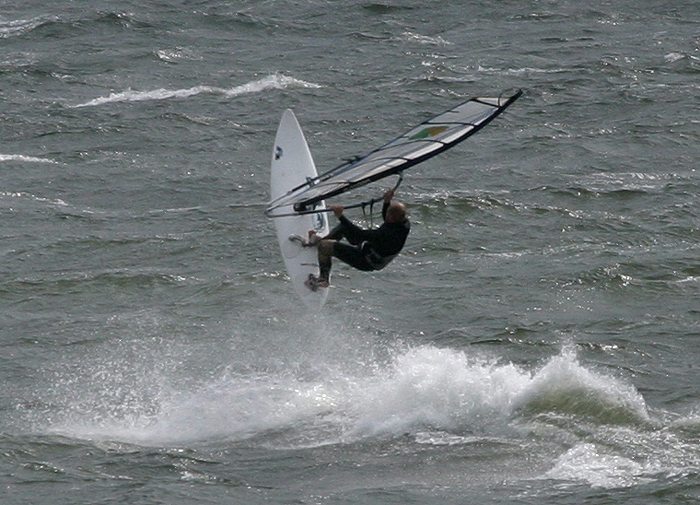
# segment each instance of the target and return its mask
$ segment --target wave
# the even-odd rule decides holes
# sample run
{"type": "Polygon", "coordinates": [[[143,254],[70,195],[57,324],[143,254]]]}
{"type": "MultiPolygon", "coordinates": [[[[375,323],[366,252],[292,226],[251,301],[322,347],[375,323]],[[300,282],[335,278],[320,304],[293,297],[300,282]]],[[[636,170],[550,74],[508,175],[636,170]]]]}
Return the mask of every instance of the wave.
{"type": "Polygon", "coordinates": [[[441,429],[478,431],[484,429],[484,420],[492,427],[502,426],[517,418],[532,419],[546,412],[604,423],[644,423],[648,418],[645,402],[634,387],[614,378],[589,370],[578,363],[573,350],[566,350],[551,359],[540,370],[530,371],[512,364],[504,364],[486,359],[471,357],[462,352],[429,347],[411,350],[396,359],[393,370],[386,379],[366,387],[367,397],[353,429],[356,434],[398,434],[424,427],[436,427],[441,429]]]}
{"type": "Polygon", "coordinates": [[[91,29],[96,25],[114,26],[118,29],[139,28],[148,28],[152,26],[146,21],[136,18],[133,14],[125,12],[93,11],[83,10],[80,15],[73,17],[69,15],[55,16],[41,16],[28,19],[4,20],[0,15],[0,39],[21,36],[40,29],[49,37],[57,37],[61,36],[68,37],[73,33],[91,29]]]}
{"type": "Polygon", "coordinates": [[[553,467],[542,476],[542,478],[574,482],[584,482],[592,486],[606,489],[630,487],[654,480],[644,476],[646,468],[642,464],[624,456],[607,452],[591,443],[582,443],[576,445],[555,460],[553,467]]]}
{"type": "Polygon", "coordinates": [[[476,69],[477,72],[492,74],[509,74],[518,76],[522,76],[532,74],[557,74],[569,72],[570,69],[561,67],[547,68],[528,67],[514,68],[502,68],[486,67],[478,65],[476,69]]]}
{"type": "Polygon", "coordinates": [[[24,155],[15,155],[17,154],[10,155],[4,154],[0,154],[0,162],[15,161],[37,163],[41,163],[57,164],[59,163],[51,159],[24,155]]]}
{"type": "Polygon", "coordinates": [[[57,18],[46,19],[38,18],[34,18],[30,19],[21,19],[8,21],[0,19],[0,39],[5,38],[20,36],[48,23],[56,20],[57,18]]]}
{"type": "Polygon", "coordinates": [[[98,106],[112,103],[162,100],[174,98],[186,98],[202,94],[217,94],[229,97],[234,97],[245,94],[257,93],[271,89],[286,89],[291,87],[312,88],[320,88],[320,85],[279,74],[273,74],[258,80],[228,89],[224,88],[201,85],[183,89],[172,90],[161,88],[148,91],[137,91],[129,90],[96,98],[84,103],[74,105],[75,108],[98,106]]]}
{"type": "Polygon", "coordinates": [[[30,202],[37,202],[43,204],[48,204],[52,206],[63,207],[69,206],[64,200],[60,199],[51,199],[43,197],[38,196],[30,193],[24,192],[16,192],[0,191],[0,200],[5,199],[13,199],[24,200],[30,202]]]}
{"type": "Polygon", "coordinates": [[[110,439],[145,445],[197,442],[219,439],[242,440],[255,438],[275,444],[302,444],[314,446],[412,434],[419,443],[468,443],[473,435],[489,440],[500,436],[514,422],[531,422],[546,413],[555,413],[588,422],[591,418],[600,423],[643,423],[648,417],[644,400],[633,387],[616,378],[589,370],[580,364],[572,352],[566,351],[552,358],[542,367],[533,371],[512,364],[468,355],[464,352],[430,346],[423,346],[398,352],[388,364],[376,363],[362,371],[348,372],[346,366],[335,368],[324,365],[302,373],[298,368],[274,373],[236,373],[228,371],[206,383],[180,390],[171,389],[166,376],[155,374],[153,364],[145,363],[141,366],[125,358],[124,363],[114,363],[114,352],[107,364],[93,364],[83,371],[84,377],[64,377],[57,380],[57,396],[45,402],[63,407],[49,416],[56,422],[44,428],[51,433],[82,439],[110,439]],[[448,433],[437,437],[425,437],[426,433],[448,433]],[[105,377],[103,382],[92,382],[95,376],[105,377]],[[130,396],[125,399],[117,395],[119,391],[130,396]]]}
{"type": "Polygon", "coordinates": [[[528,417],[533,418],[543,414],[563,415],[576,420],[608,425],[619,424],[642,425],[651,421],[644,399],[633,386],[613,377],[609,377],[581,366],[576,360],[572,350],[566,350],[563,354],[552,359],[535,375],[520,399],[520,404],[517,408],[528,417]]]}
{"type": "Polygon", "coordinates": [[[397,39],[410,42],[415,42],[420,44],[442,46],[453,45],[453,43],[439,36],[431,36],[423,35],[409,31],[405,31],[397,39]]]}
{"type": "Polygon", "coordinates": [[[169,49],[161,49],[155,51],[155,56],[160,60],[167,63],[176,63],[183,60],[203,60],[203,57],[197,54],[194,50],[180,47],[169,49]]]}
{"type": "Polygon", "coordinates": [[[656,481],[661,477],[672,478],[696,473],[700,465],[700,452],[698,452],[697,419],[691,416],[659,426],[643,429],[621,426],[613,427],[607,426],[584,437],[579,436],[567,450],[552,461],[551,468],[538,478],[563,481],[565,485],[578,485],[582,483],[598,488],[625,488],[642,485],[656,481]]]}
{"type": "Polygon", "coordinates": [[[399,5],[393,5],[386,3],[372,2],[362,5],[361,8],[373,14],[379,14],[383,15],[401,11],[406,10],[411,10],[415,8],[411,6],[399,5]]]}
{"type": "MultiPolygon", "coordinates": [[[[34,293],[53,294],[69,291],[76,293],[84,289],[113,289],[126,290],[130,289],[139,290],[152,287],[178,285],[189,280],[179,275],[164,272],[138,271],[125,271],[116,270],[94,273],[83,273],[75,276],[61,275],[50,278],[21,278],[0,283],[0,293],[20,298],[29,297],[34,293]]],[[[110,245],[128,245],[135,242],[121,241],[107,241],[94,239],[93,244],[110,245]]]]}

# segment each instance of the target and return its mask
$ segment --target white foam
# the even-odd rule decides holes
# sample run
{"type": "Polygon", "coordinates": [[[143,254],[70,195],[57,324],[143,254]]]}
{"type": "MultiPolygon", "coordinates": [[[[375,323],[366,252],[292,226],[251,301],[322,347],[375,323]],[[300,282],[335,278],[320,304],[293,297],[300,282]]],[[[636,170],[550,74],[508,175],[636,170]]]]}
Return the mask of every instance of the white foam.
{"type": "Polygon", "coordinates": [[[4,198],[23,199],[37,202],[46,203],[57,206],[64,207],[69,206],[66,202],[61,199],[50,199],[43,197],[37,196],[33,194],[25,192],[12,192],[0,191],[0,198],[4,198]]]}
{"type": "Polygon", "coordinates": [[[36,163],[44,163],[57,164],[57,162],[50,159],[31,156],[24,155],[10,154],[12,155],[4,154],[0,154],[0,162],[11,161],[31,162],[36,163]]]}
{"type": "Polygon", "coordinates": [[[375,436],[381,434],[400,434],[425,426],[448,430],[481,427],[486,419],[492,425],[508,419],[514,401],[527,386],[530,380],[529,373],[511,364],[500,364],[453,350],[425,346],[412,349],[396,358],[392,367],[381,376],[373,378],[357,391],[358,399],[355,409],[357,418],[351,431],[352,436],[375,436]]]}
{"type": "Polygon", "coordinates": [[[178,47],[171,49],[165,49],[157,50],[155,54],[161,60],[168,63],[175,63],[181,60],[202,60],[203,58],[192,51],[192,50],[184,48],[178,47]]]}
{"type": "Polygon", "coordinates": [[[271,381],[265,377],[245,378],[228,377],[209,384],[196,391],[181,393],[174,392],[163,393],[154,412],[142,415],[136,414],[94,418],[71,418],[53,427],[52,432],[81,438],[118,440],[145,445],[176,443],[226,438],[241,440],[272,430],[292,427],[298,422],[313,416],[328,409],[332,401],[322,390],[322,386],[309,388],[289,380],[271,381]]]}
{"type": "Polygon", "coordinates": [[[700,434],[700,413],[693,413],[689,415],[678,419],[674,421],[671,425],[673,429],[683,431],[690,433],[700,434]]]}
{"type": "Polygon", "coordinates": [[[589,371],[580,365],[573,354],[562,353],[535,371],[456,350],[423,346],[397,352],[390,363],[348,370],[347,365],[314,363],[303,373],[286,369],[261,375],[224,374],[219,378],[183,389],[170,386],[164,378],[147,370],[129,369],[129,376],[119,379],[118,388],[129,388],[130,400],[125,403],[109,384],[78,386],[98,374],[107,377],[120,377],[120,370],[89,371],[83,379],[66,381],[69,391],[60,393],[63,409],[48,428],[52,432],[86,439],[113,439],[145,445],[226,438],[235,440],[264,435],[271,430],[283,430],[288,444],[321,445],[343,441],[350,442],[370,437],[391,437],[405,434],[444,433],[434,443],[470,443],[475,440],[512,435],[510,424],[521,408],[540,396],[558,388],[566,394],[572,384],[596,397],[604,394],[619,407],[644,411],[643,401],[635,391],[619,380],[589,371]]]}
{"type": "Polygon", "coordinates": [[[202,94],[219,94],[229,97],[233,97],[245,94],[256,93],[271,89],[284,89],[292,87],[313,88],[320,88],[320,85],[278,74],[273,74],[258,80],[228,89],[224,88],[203,85],[195,86],[190,88],[173,90],[161,88],[148,91],[140,91],[128,90],[93,99],[87,102],[75,105],[76,108],[96,106],[113,103],[162,100],[174,98],[186,98],[202,94]]]}
{"type": "Polygon", "coordinates": [[[582,443],[573,447],[557,459],[552,469],[545,473],[543,478],[585,483],[595,487],[608,488],[625,488],[652,480],[641,476],[644,470],[642,465],[628,458],[613,454],[607,454],[598,450],[595,445],[588,443],[582,443]]]}
{"type": "Polygon", "coordinates": [[[439,36],[428,36],[408,31],[402,33],[401,39],[410,41],[415,42],[426,45],[434,45],[443,46],[452,45],[452,43],[439,36]]]}
{"type": "Polygon", "coordinates": [[[683,59],[686,58],[686,55],[682,53],[676,52],[672,52],[667,54],[664,56],[665,61],[669,63],[673,63],[683,59]]]}

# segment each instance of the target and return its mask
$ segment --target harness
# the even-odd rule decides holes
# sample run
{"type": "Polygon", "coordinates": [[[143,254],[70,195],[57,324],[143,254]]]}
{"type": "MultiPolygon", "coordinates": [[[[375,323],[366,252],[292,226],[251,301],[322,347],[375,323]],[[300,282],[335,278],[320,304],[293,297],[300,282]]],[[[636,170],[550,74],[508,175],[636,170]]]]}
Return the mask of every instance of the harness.
{"type": "Polygon", "coordinates": [[[371,265],[374,270],[380,270],[386,267],[398,254],[386,256],[381,255],[374,250],[368,242],[364,242],[362,246],[362,250],[365,260],[371,265]]]}

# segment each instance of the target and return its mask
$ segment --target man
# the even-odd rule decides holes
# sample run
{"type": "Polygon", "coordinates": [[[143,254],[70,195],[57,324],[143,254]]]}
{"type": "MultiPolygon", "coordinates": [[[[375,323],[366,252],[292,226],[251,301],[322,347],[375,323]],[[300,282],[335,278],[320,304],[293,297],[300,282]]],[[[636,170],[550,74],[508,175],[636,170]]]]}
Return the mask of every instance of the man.
{"type": "Polygon", "coordinates": [[[335,257],[355,268],[364,271],[380,270],[387,266],[399,253],[403,247],[410,230],[410,224],[404,204],[392,200],[395,192],[391,190],[384,193],[382,213],[384,222],[379,228],[366,230],[359,227],[343,215],[344,208],[339,205],[328,206],[340,222],[326,237],[320,238],[313,231],[309,232],[308,244],[317,246],[320,271],[318,277],[311,275],[305,284],[315,292],[319,287],[325,288],[329,287],[329,280],[332,263],[331,257],[335,257]],[[344,237],[349,244],[340,242],[344,237]]]}

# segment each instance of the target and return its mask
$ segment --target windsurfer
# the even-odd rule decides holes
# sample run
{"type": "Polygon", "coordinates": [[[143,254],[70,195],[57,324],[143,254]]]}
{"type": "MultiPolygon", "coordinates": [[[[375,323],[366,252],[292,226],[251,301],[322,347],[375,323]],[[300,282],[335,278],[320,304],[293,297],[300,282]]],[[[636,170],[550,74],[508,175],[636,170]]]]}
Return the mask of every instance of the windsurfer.
{"type": "Polygon", "coordinates": [[[384,193],[382,213],[384,223],[377,229],[364,229],[351,222],[343,213],[345,209],[340,205],[329,206],[340,223],[325,237],[319,237],[310,230],[308,244],[318,246],[319,276],[310,275],[306,283],[309,288],[315,291],[320,287],[328,288],[332,263],[331,257],[335,257],[354,268],[364,271],[380,270],[387,266],[402,250],[410,230],[410,224],[404,203],[393,200],[394,190],[384,193]],[[348,243],[340,242],[344,238],[348,243]]]}

